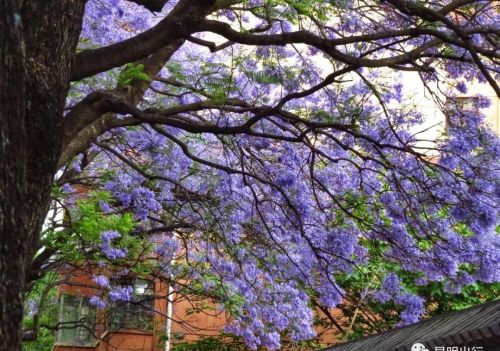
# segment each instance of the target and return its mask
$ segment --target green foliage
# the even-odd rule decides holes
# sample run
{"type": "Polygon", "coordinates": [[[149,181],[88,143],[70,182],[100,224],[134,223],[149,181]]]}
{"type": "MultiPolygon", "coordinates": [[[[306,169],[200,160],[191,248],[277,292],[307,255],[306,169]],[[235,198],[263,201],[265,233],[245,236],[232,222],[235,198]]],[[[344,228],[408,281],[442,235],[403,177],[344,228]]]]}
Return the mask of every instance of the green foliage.
{"type": "MultiPolygon", "coordinates": [[[[131,254],[141,251],[142,244],[140,238],[128,236],[128,233],[133,229],[135,224],[131,213],[109,214],[103,213],[99,205],[100,201],[112,202],[111,197],[109,193],[102,191],[90,193],[87,197],[78,200],[75,207],[68,213],[67,220],[68,228],[64,230],[45,233],[43,243],[46,246],[56,250],[60,258],[64,258],[65,262],[76,262],[88,258],[89,249],[94,248],[100,240],[100,236],[103,231],[112,230],[118,231],[123,236],[117,244],[118,247],[127,248],[131,254]]],[[[93,257],[97,260],[99,256],[93,257]]],[[[95,255],[100,255],[97,251],[95,255]]]]}
{"type": "Polygon", "coordinates": [[[34,330],[34,312],[38,312],[40,327],[37,340],[31,341],[23,342],[22,351],[46,351],[51,350],[55,340],[55,332],[51,327],[55,326],[57,319],[58,305],[56,295],[56,290],[55,283],[57,280],[57,274],[53,272],[47,274],[41,279],[36,281],[29,293],[25,298],[23,325],[23,330],[34,330]]]}
{"type": "MultiPolygon", "coordinates": [[[[377,316],[377,319],[368,320],[365,314],[358,313],[351,330],[345,335],[340,335],[347,340],[353,340],[365,335],[394,327],[399,321],[399,313],[402,307],[394,304],[394,302],[380,303],[369,298],[362,297],[366,291],[375,291],[380,288],[384,276],[389,272],[396,272],[402,281],[402,286],[408,291],[422,297],[426,300],[426,318],[448,312],[459,310],[494,300],[500,296],[500,283],[477,283],[466,286],[458,293],[447,292],[446,282],[429,282],[424,285],[417,284],[417,279],[423,275],[419,273],[405,271],[396,263],[378,257],[373,253],[379,249],[377,241],[370,241],[366,240],[365,245],[371,253],[368,265],[364,267],[360,267],[351,273],[336,275],[336,280],[347,290],[347,294],[363,304],[364,310],[377,316]]],[[[355,307],[350,303],[339,305],[345,317],[353,318],[355,307]]],[[[420,245],[432,245],[431,243],[422,241],[420,245]]],[[[463,271],[467,271],[471,267],[460,267],[463,271]]]]}
{"type": "Polygon", "coordinates": [[[173,61],[168,63],[167,63],[166,67],[167,67],[173,78],[182,82],[186,81],[186,79],[182,66],[179,62],[173,61]]]}
{"type": "Polygon", "coordinates": [[[416,288],[417,293],[420,294],[428,299],[429,311],[429,315],[435,315],[446,312],[459,310],[477,305],[485,302],[494,300],[500,296],[500,283],[494,283],[490,284],[482,283],[471,284],[461,289],[460,293],[456,294],[446,292],[444,288],[444,283],[440,282],[434,282],[424,287],[420,287],[416,288]]]}
{"type": "Polygon", "coordinates": [[[241,314],[242,308],[245,300],[241,295],[235,294],[227,294],[231,289],[224,285],[220,277],[216,275],[207,273],[200,279],[195,279],[190,282],[189,286],[181,290],[181,294],[204,296],[206,293],[206,289],[203,285],[208,281],[212,283],[211,294],[212,297],[224,306],[224,310],[233,316],[237,316],[241,314]]]}
{"type": "Polygon", "coordinates": [[[109,230],[115,230],[119,232],[123,235],[127,234],[134,226],[132,217],[129,212],[122,215],[105,215],[100,209],[98,203],[100,201],[110,201],[109,193],[103,192],[93,192],[90,197],[77,202],[77,210],[72,213],[76,216],[76,219],[72,226],[74,230],[83,235],[84,239],[98,240],[102,231],[109,230]]]}
{"type": "Polygon", "coordinates": [[[341,7],[343,1],[306,0],[268,0],[264,6],[255,8],[253,12],[258,15],[261,16],[277,17],[284,18],[296,24],[304,18],[315,18],[315,19],[323,22],[328,20],[331,13],[335,10],[335,6],[341,7]]]}
{"type": "Polygon", "coordinates": [[[48,351],[52,350],[55,340],[55,335],[54,331],[43,328],[39,332],[38,338],[34,341],[23,342],[22,347],[22,351],[48,351]]]}
{"type": "Polygon", "coordinates": [[[118,77],[117,82],[118,86],[123,87],[130,85],[134,81],[149,81],[149,77],[144,71],[144,65],[140,64],[130,63],[121,72],[118,77]]]}
{"type": "MultiPolygon", "coordinates": [[[[150,260],[143,261],[138,259],[141,255],[148,254],[153,250],[148,239],[141,236],[130,234],[136,225],[131,213],[126,213],[107,214],[102,211],[100,205],[100,201],[113,202],[111,195],[103,190],[90,193],[76,201],[75,205],[67,214],[65,221],[65,228],[59,231],[51,230],[45,232],[42,238],[42,242],[45,247],[56,251],[53,256],[54,262],[71,263],[76,265],[108,260],[100,251],[99,246],[102,232],[112,230],[117,231],[121,234],[120,238],[113,241],[113,245],[120,248],[126,248],[128,254],[124,261],[133,261],[134,265],[129,269],[139,276],[146,276],[151,273],[153,264],[150,260]]],[[[57,271],[50,271],[40,279],[36,281],[25,299],[25,311],[39,310],[40,331],[37,340],[24,343],[23,350],[30,351],[51,350],[55,339],[54,329],[57,322],[57,314],[58,306],[56,296],[56,283],[59,278],[57,271]]],[[[26,313],[24,320],[24,329],[31,331],[36,323],[32,314],[26,313]]],[[[58,188],[53,188],[53,195],[61,198],[66,195],[58,188]]],[[[113,260],[112,265],[120,265],[120,260],[113,260]]]]}
{"type": "Polygon", "coordinates": [[[178,343],[173,347],[172,351],[238,351],[247,350],[242,341],[232,337],[230,338],[223,335],[217,337],[206,337],[199,340],[195,342],[184,342],[178,343]]]}
{"type": "Polygon", "coordinates": [[[335,119],[333,115],[327,111],[323,110],[319,110],[314,114],[313,118],[319,122],[324,123],[335,123],[339,122],[339,121],[335,119]]]}
{"type": "MultiPolygon", "coordinates": [[[[477,283],[463,287],[459,293],[447,292],[453,290],[450,282],[428,282],[423,285],[416,283],[423,277],[423,273],[405,271],[396,263],[386,259],[381,254],[387,247],[387,243],[375,239],[363,238],[360,243],[368,250],[369,261],[366,266],[358,267],[353,272],[335,275],[336,281],[346,289],[346,295],[353,297],[354,303],[339,305],[343,313],[348,319],[353,318],[358,301],[363,311],[378,317],[369,319],[366,313],[357,313],[352,328],[346,328],[346,334],[340,337],[349,340],[394,327],[399,321],[399,313],[403,307],[397,305],[392,301],[381,303],[370,299],[370,293],[377,291],[381,286],[384,278],[388,272],[397,273],[402,282],[402,287],[407,291],[424,298],[426,302],[426,318],[451,311],[456,311],[493,300],[500,296],[500,283],[477,283]]],[[[347,194],[342,199],[344,207],[354,216],[354,221],[361,230],[369,230],[368,224],[373,222],[373,213],[369,212],[366,205],[369,201],[373,207],[379,201],[375,198],[369,199],[347,194]]],[[[418,229],[408,226],[407,229],[421,250],[431,249],[435,244],[433,238],[427,236],[423,237],[419,235],[418,229]]],[[[470,228],[464,224],[457,224],[454,228],[455,232],[466,238],[472,235],[470,228]]],[[[331,225],[340,226],[346,225],[344,212],[338,211],[336,220],[331,225]]],[[[441,218],[449,217],[449,208],[443,208],[435,215],[441,218]]],[[[472,273],[473,267],[461,264],[458,271],[472,273]]],[[[389,226],[392,222],[380,212],[381,219],[389,226]]],[[[328,324],[328,320],[322,322],[328,324]]]]}

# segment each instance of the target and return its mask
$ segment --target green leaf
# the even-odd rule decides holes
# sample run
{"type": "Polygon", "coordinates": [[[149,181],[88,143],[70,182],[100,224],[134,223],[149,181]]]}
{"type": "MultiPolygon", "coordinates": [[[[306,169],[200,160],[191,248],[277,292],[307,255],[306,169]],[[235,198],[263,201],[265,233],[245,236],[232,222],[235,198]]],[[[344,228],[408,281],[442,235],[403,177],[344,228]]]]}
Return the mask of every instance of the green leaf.
{"type": "Polygon", "coordinates": [[[130,85],[134,81],[149,81],[149,77],[144,71],[144,64],[139,64],[131,63],[126,66],[124,70],[118,75],[117,83],[119,87],[124,87],[130,85]]]}

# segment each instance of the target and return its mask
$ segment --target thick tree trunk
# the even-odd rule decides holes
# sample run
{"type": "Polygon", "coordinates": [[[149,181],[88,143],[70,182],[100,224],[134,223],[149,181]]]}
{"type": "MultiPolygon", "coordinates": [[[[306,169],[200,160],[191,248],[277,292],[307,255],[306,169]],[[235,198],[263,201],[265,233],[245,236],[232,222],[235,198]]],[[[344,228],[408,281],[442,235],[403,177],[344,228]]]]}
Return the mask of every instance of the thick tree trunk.
{"type": "Polygon", "coordinates": [[[15,6],[22,1],[10,0],[1,0],[0,5],[0,172],[0,326],[0,351],[20,351],[20,335],[22,315],[22,299],[26,270],[30,263],[37,245],[39,233],[50,201],[50,192],[61,149],[63,110],[83,15],[85,0],[64,0],[52,1],[24,0],[22,10],[15,6]]]}
{"type": "Polygon", "coordinates": [[[31,246],[27,256],[27,264],[30,264],[42,225],[50,203],[50,193],[61,152],[62,138],[63,110],[68,90],[77,43],[80,33],[85,1],[81,0],[69,0],[47,1],[30,0],[24,2],[23,10],[24,38],[26,45],[26,68],[27,72],[26,83],[26,127],[28,139],[27,179],[29,198],[28,203],[32,211],[29,217],[29,241],[35,244],[31,246]]]}
{"type": "Polygon", "coordinates": [[[26,145],[27,141],[25,125],[25,69],[23,60],[21,19],[19,10],[16,6],[16,0],[1,0],[0,5],[0,283],[0,350],[18,350],[20,342],[20,325],[22,317],[22,301],[21,297],[24,278],[24,259],[27,246],[27,238],[26,225],[27,221],[26,190],[26,145]]]}
{"type": "MultiPolygon", "coordinates": [[[[73,68],[76,47],[80,32],[86,0],[0,0],[0,235],[0,351],[20,351],[20,335],[22,315],[22,299],[24,286],[38,242],[40,232],[50,201],[50,193],[61,152],[63,132],[63,111],[71,77],[76,75],[73,68]]],[[[170,20],[166,18],[163,25],[145,34],[146,39],[159,33],[153,44],[139,45],[142,49],[126,58],[120,50],[131,53],[130,46],[141,44],[144,36],[101,50],[90,50],[85,57],[90,61],[101,60],[97,66],[76,76],[85,77],[93,73],[119,66],[123,61],[147,58],[156,50],[188,35],[190,26],[205,17],[214,5],[215,0],[184,0],[172,11],[170,20]]],[[[135,1],[152,9],[157,9],[161,0],[135,1]]]]}

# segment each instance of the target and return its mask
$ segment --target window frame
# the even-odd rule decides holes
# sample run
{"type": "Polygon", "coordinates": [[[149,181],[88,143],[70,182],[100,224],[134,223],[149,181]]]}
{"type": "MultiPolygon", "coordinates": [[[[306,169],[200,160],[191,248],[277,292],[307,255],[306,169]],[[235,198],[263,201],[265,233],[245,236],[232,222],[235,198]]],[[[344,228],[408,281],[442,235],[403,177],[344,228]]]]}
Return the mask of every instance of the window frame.
{"type": "Polygon", "coordinates": [[[82,347],[94,348],[98,344],[99,340],[96,336],[97,312],[96,307],[89,303],[89,296],[65,293],[59,295],[58,323],[58,327],[56,332],[55,345],[63,346],[82,347]],[[64,321],[64,316],[65,300],[69,297],[76,298],[78,303],[76,309],[78,312],[79,320],[75,321],[64,321]],[[68,330],[74,330],[74,336],[72,341],[63,340],[63,333],[68,330]],[[83,342],[78,337],[83,331],[89,334],[89,342],[83,342]],[[89,307],[89,314],[85,316],[81,313],[84,307],[89,307]],[[85,323],[84,318],[88,318],[89,316],[88,323],[85,323]],[[64,324],[71,325],[71,327],[64,327],[64,324]]]}
{"type": "Polygon", "coordinates": [[[117,301],[106,310],[105,321],[105,329],[108,331],[131,330],[149,333],[154,331],[154,303],[155,299],[154,292],[154,281],[141,278],[135,278],[132,282],[128,281],[129,284],[123,284],[123,282],[118,282],[114,284],[115,287],[124,286],[132,284],[133,291],[131,295],[131,301],[117,301]],[[147,283],[144,293],[138,294],[136,285],[138,281],[143,281],[147,283]],[[121,315],[123,321],[117,322],[114,313],[121,315]],[[138,322],[134,319],[140,320],[141,317],[143,320],[138,322]],[[149,305],[145,307],[145,301],[149,305]]]}
{"type": "MultiPolygon", "coordinates": [[[[450,97],[446,99],[446,103],[448,111],[445,115],[445,131],[449,131],[450,127],[456,127],[458,123],[452,123],[450,118],[449,113],[454,111],[460,114],[460,119],[464,118],[463,113],[468,112],[478,112],[482,110],[476,106],[476,104],[479,98],[476,96],[456,96],[454,97],[450,97]]],[[[463,123],[460,120],[459,123],[463,123]]]]}

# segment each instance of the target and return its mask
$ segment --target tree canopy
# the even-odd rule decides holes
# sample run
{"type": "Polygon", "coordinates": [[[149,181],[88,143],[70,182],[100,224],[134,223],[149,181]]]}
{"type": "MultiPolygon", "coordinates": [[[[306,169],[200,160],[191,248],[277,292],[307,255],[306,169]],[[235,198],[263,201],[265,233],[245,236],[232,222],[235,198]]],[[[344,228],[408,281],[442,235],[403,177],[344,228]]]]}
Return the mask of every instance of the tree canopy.
{"type": "MultiPolygon", "coordinates": [[[[484,122],[481,109],[490,103],[486,97],[475,96],[472,108],[465,108],[453,96],[466,92],[469,81],[485,82],[499,97],[499,35],[498,1],[468,0],[409,1],[405,0],[192,0],[148,1],[100,0],[78,1],[63,0],[43,3],[28,1],[11,13],[19,22],[26,40],[27,100],[31,103],[26,111],[28,195],[34,183],[53,194],[26,202],[44,207],[26,222],[41,240],[32,240],[24,253],[27,283],[35,281],[60,263],[87,261],[104,267],[128,266],[138,274],[154,274],[175,283],[177,290],[215,298],[232,316],[227,331],[243,338],[249,347],[279,349],[282,335],[298,341],[314,337],[312,304],[330,308],[347,301],[353,306],[366,306],[368,300],[399,305],[399,325],[417,322],[424,315],[426,303],[415,287],[442,284],[447,292],[457,292],[472,285],[500,281],[500,241],[497,231],[500,191],[499,167],[500,141],[484,122]],[[408,84],[419,85],[446,115],[447,127],[436,140],[426,140],[424,112],[406,95],[408,84]],[[54,221],[40,231],[49,201],[59,202],[68,212],[65,222],[54,221]],[[151,251],[159,259],[142,262],[151,251]],[[48,160],[34,158],[45,150],[48,160]],[[356,279],[356,294],[352,295],[352,279],[356,279]],[[43,151],[45,139],[52,146],[43,151]],[[36,132],[28,124],[37,121],[36,132]]],[[[95,275],[104,292],[91,300],[101,309],[111,301],[129,299],[129,287],[110,288],[107,277],[95,275]]]]}

